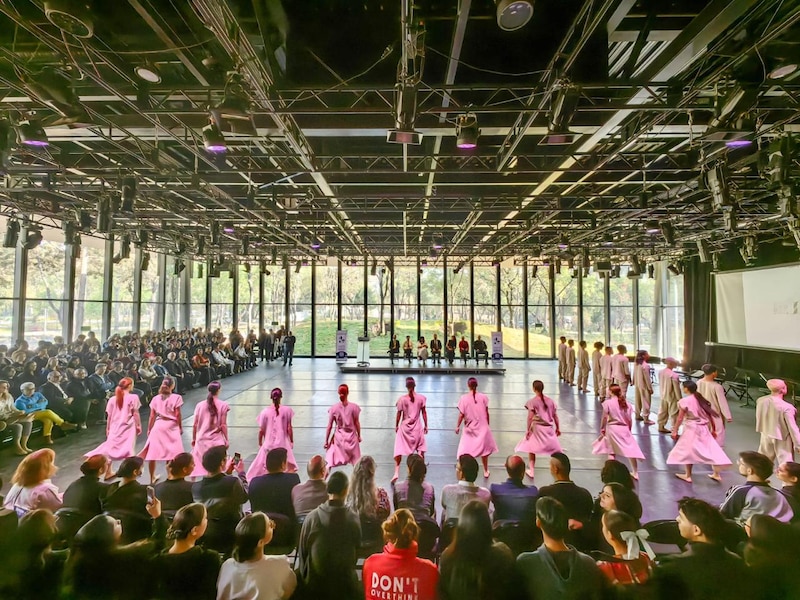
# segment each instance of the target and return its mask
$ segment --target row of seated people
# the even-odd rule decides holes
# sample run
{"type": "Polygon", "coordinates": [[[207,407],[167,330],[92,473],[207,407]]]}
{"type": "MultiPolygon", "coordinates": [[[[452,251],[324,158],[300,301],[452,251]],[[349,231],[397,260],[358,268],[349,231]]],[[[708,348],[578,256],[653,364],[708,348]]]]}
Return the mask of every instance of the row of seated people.
{"type": "MultiPolygon", "coordinates": [[[[424,335],[419,338],[416,345],[416,356],[418,361],[424,365],[430,357],[433,364],[441,364],[442,353],[443,349],[442,342],[438,338],[438,334],[434,334],[429,345],[426,341],[424,335]]],[[[444,356],[450,366],[454,364],[457,351],[466,366],[470,357],[470,347],[466,337],[462,336],[459,342],[454,334],[446,342],[444,346],[444,356]]],[[[485,342],[479,334],[473,344],[473,357],[477,364],[482,358],[488,366],[489,351],[485,342]]],[[[410,363],[412,362],[415,348],[410,336],[407,336],[402,345],[403,357],[410,363]]],[[[397,336],[393,333],[388,352],[392,362],[399,357],[401,347],[397,336]]]]}
{"type": "MultiPolygon", "coordinates": [[[[135,391],[144,405],[154,396],[163,377],[170,376],[176,380],[178,394],[194,387],[256,366],[257,359],[250,340],[244,340],[235,345],[221,342],[221,332],[208,333],[194,330],[183,332],[170,331],[159,335],[149,334],[139,339],[138,334],[113,335],[102,347],[90,331],[88,336],[82,335],[72,344],[41,342],[35,352],[29,351],[27,343],[22,342],[9,353],[8,347],[0,345],[0,430],[10,429],[16,454],[23,455],[29,452],[27,444],[34,422],[41,422],[46,444],[52,443],[53,429],[57,432],[85,429],[91,413],[98,420],[103,420],[106,400],[124,377],[133,378],[135,391]]],[[[236,339],[236,332],[231,332],[232,339],[236,339]]]]}
{"type": "MultiPolygon", "coordinates": [[[[47,478],[53,473],[55,454],[46,448],[23,459],[4,504],[10,517],[46,510],[55,513],[36,567],[58,562],[64,576],[40,578],[32,589],[28,571],[11,570],[6,589],[18,591],[13,597],[51,597],[40,588],[68,583],[75,598],[287,598],[363,598],[382,598],[411,586],[418,598],[611,598],[615,597],[756,598],[793,598],[797,588],[800,535],[782,504],[798,483],[800,464],[784,463],[778,473],[790,490],[769,492],[765,487],[763,454],[743,452],[738,463],[747,483],[731,488],[720,509],[690,497],[680,501],[677,519],[641,526],[642,507],[625,466],[609,460],[601,475],[604,487],[596,503],[589,492],[569,480],[569,459],[561,453],[550,460],[555,483],[538,490],[521,482],[525,464],[515,456],[506,461],[510,479],[487,490],[473,484],[479,469],[474,457],[460,456],[457,471],[459,483],[442,488],[442,530],[438,530],[434,489],[424,481],[425,463],[415,454],[408,462],[408,478],[392,486],[394,514],[386,491],[375,486],[375,461],[366,455],[355,466],[351,480],[339,470],[328,477],[324,458],[315,455],[308,465],[309,480],[301,484],[296,473],[286,473],[286,450],[274,449],[267,455],[267,473],[246,484],[242,462],[229,461],[222,445],[202,456],[207,476],[193,483],[184,479],[194,470],[191,455],[182,454],[169,463],[169,479],[155,487],[153,499],[138,481],[143,464],[140,458],[125,459],[117,473],[119,481],[108,486],[99,481],[107,460],[93,456],[82,465],[83,476],[70,485],[62,497],[47,478]],[[136,582],[107,576],[112,560],[147,561],[154,576],[136,582]],[[689,550],[657,562],[647,537],[689,550]],[[164,553],[164,521],[172,518],[174,545],[164,553]],[[284,555],[296,548],[297,572],[293,574],[284,555]],[[68,559],[50,556],[60,544],[69,547],[68,559]],[[356,567],[359,557],[364,558],[362,584],[358,582],[356,567]],[[110,539],[94,539],[110,526],[114,530],[110,539]],[[244,517],[244,506],[248,499],[254,515],[244,517]],[[438,559],[438,568],[422,556],[438,559]],[[232,556],[220,569],[222,557],[232,556]]],[[[24,540],[7,534],[5,538],[28,548],[24,540]]],[[[20,552],[12,543],[7,552],[20,552]]]]}

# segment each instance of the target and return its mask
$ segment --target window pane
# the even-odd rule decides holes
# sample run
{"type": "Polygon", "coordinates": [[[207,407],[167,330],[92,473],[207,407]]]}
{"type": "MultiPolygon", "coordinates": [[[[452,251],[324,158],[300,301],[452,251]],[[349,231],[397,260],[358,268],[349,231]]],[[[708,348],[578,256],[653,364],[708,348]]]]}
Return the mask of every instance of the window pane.
{"type": "Polygon", "coordinates": [[[12,342],[13,288],[13,280],[15,272],[15,250],[12,248],[0,248],[0,342],[9,346],[12,342]]]}
{"type": "Polygon", "coordinates": [[[246,336],[252,329],[257,331],[259,322],[259,272],[257,266],[252,266],[240,265],[238,277],[238,327],[241,333],[246,336]]]}
{"type": "Polygon", "coordinates": [[[198,262],[193,262],[190,283],[190,302],[193,304],[204,305],[206,298],[206,281],[207,273],[205,264],[198,262]]]}
{"type": "Polygon", "coordinates": [[[26,304],[25,325],[25,339],[32,345],[42,340],[52,340],[54,336],[61,335],[60,307],[61,301],[43,300],[32,300],[28,299],[26,304]]]}
{"type": "Polygon", "coordinates": [[[265,276],[264,283],[264,305],[261,307],[264,312],[264,322],[267,329],[272,328],[276,331],[283,325],[285,325],[286,318],[285,313],[285,271],[276,267],[269,269],[270,274],[265,276]]]}
{"type": "Polygon", "coordinates": [[[65,264],[64,243],[45,240],[28,252],[28,273],[26,291],[28,302],[25,317],[25,338],[31,343],[51,338],[55,335],[62,335],[62,307],[65,264]],[[47,302],[30,302],[35,299],[41,299],[47,302]]]}
{"type": "Polygon", "coordinates": [[[675,275],[668,271],[667,276],[668,289],[667,298],[668,306],[665,311],[665,355],[681,359],[684,353],[684,280],[683,275],[675,275]]]}
{"type": "Polygon", "coordinates": [[[654,353],[652,332],[654,324],[655,308],[655,279],[645,278],[639,280],[639,289],[638,293],[639,303],[639,348],[647,350],[651,353],[654,353]]]}
{"type": "Polygon", "coordinates": [[[421,335],[429,342],[432,337],[433,333],[437,333],[440,340],[443,334],[443,269],[439,266],[423,266],[420,281],[420,289],[421,309],[420,322],[421,335]]]}
{"type": "Polygon", "coordinates": [[[81,333],[86,333],[89,331],[99,332],[102,327],[102,302],[76,302],[74,311],[75,333],[75,337],[81,333]]]}
{"type": "Polygon", "coordinates": [[[155,331],[156,329],[157,303],[142,303],[141,308],[139,330],[140,332],[151,331],[155,331]]]}
{"type": "Polygon", "coordinates": [[[571,272],[565,270],[565,272],[555,274],[555,302],[556,314],[555,333],[556,337],[564,336],[570,339],[578,339],[577,290],[577,280],[572,277],[571,272]]]}
{"type": "Polygon", "coordinates": [[[490,333],[497,330],[497,308],[496,304],[497,286],[496,267],[474,267],[474,288],[475,328],[474,335],[476,340],[479,334],[487,344],[487,348],[490,344],[490,333]]]}
{"type": "Polygon", "coordinates": [[[582,278],[583,304],[583,339],[587,341],[587,348],[591,348],[592,344],[596,341],[601,341],[605,340],[605,315],[604,300],[605,296],[604,287],[604,279],[595,274],[582,278]]]}
{"type": "Polygon", "coordinates": [[[470,317],[470,271],[471,267],[467,265],[459,269],[458,274],[452,269],[448,269],[448,323],[449,331],[447,336],[456,335],[458,341],[462,335],[471,340],[470,317]]]}
{"type": "Polygon", "coordinates": [[[417,337],[417,270],[413,267],[400,267],[395,269],[394,283],[395,287],[395,299],[394,330],[401,342],[401,346],[407,335],[414,341],[417,337]]]}
{"type": "MultiPolygon", "coordinates": [[[[142,272],[141,277],[141,299],[142,303],[147,303],[154,302],[158,299],[159,293],[159,255],[151,251],[148,269],[142,272]]],[[[143,322],[148,322],[143,319],[143,322]]],[[[115,264],[115,271],[117,266],[115,264]]]]}
{"type": "Polygon", "coordinates": [[[289,326],[296,338],[295,355],[310,355],[311,347],[311,288],[312,266],[302,266],[299,272],[292,271],[290,283],[290,321],[289,326]]]}
{"type": "Polygon", "coordinates": [[[552,357],[550,312],[549,269],[529,267],[528,272],[528,316],[529,338],[529,357],[552,357]]]}
{"type": "MultiPolygon", "coordinates": [[[[505,357],[524,357],[524,313],[523,296],[524,284],[522,267],[501,267],[500,274],[500,288],[502,307],[501,317],[503,336],[503,352],[505,357]]],[[[492,343],[488,340],[487,347],[492,343]]]]}
{"type": "Polygon", "coordinates": [[[13,300],[9,299],[0,299],[0,344],[10,345],[12,342],[12,324],[13,304],[13,300]]]}
{"type": "Polygon", "coordinates": [[[219,304],[221,303],[211,304],[211,329],[213,330],[218,329],[227,335],[233,327],[233,308],[231,303],[219,304]]]}
{"type": "MultiPolygon", "coordinates": [[[[112,302],[111,311],[111,333],[122,333],[131,331],[135,328],[132,322],[133,316],[133,303],[129,302],[112,302]]],[[[155,329],[155,324],[151,321],[147,329],[150,330],[155,329]]]]}
{"type": "Polygon", "coordinates": [[[391,272],[386,266],[380,266],[376,268],[375,275],[369,274],[368,279],[368,297],[369,301],[368,312],[368,321],[370,341],[370,355],[375,357],[385,354],[389,345],[391,308],[390,303],[391,272]]]}
{"type": "Polygon", "coordinates": [[[627,268],[623,268],[622,277],[610,278],[609,285],[611,312],[610,313],[611,337],[610,344],[615,347],[619,344],[623,344],[631,351],[635,350],[634,345],[633,316],[633,280],[627,277],[627,268]]]}
{"type": "Polygon", "coordinates": [[[134,261],[132,253],[130,258],[124,259],[113,265],[112,278],[112,302],[132,302],[134,298],[134,261]]]}
{"type": "Polygon", "coordinates": [[[337,276],[338,268],[334,266],[317,266],[316,271],[316,351],[316,355],[331,356],[335,354],[335,334],[337,326],[337,276]]]}
{"type": "Polygon", "coordinates": [[[221,270],[219,277],[211,277],[211,299],[212,303],[232,305],[233,297],[233,278],[228,270],[221,270]]]}

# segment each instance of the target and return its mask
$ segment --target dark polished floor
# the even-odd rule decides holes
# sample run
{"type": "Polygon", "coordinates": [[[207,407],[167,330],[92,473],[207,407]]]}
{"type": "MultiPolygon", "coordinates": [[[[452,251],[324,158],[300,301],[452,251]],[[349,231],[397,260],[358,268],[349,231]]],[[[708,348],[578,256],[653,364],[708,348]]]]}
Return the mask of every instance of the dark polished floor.
{"type": "MultiPolygon", "coordinates": [[[[343,382],[349,384],[351,400],[361,405],[362,453],[372,455],[378,463],[378,484],[388,487],[393,465],[395,401],[404,391],[405,374],[341,374],[333,359],[296,359],[291,369],[275,362],[223,380],[221,397],[230,403],[229,426],[232,452],[240,452],[249,465],[257,450],[256,416],[269,401],[269,391],[276,386],[284,389],[284,402],[294,408],[295,456],[302,465],[315,453],[321,453],[329,406],[337,401],[336,387],[343,382]]],[[[505,361],[506,375],[479,375],[480,389],[490,397],[491,423],[500,451],[490,459],[491,476],[488,483],[505,480],[504,462],[524,433],[526,415],[523,406],[529,397],[532,379],[544,380],[546,393],[558,403],[562,431],[561,442],[573,465],[573,480],[596,494],[600,490],[599,472],[605,458],[591,455],[591,442],[597,437],[600,411],[593,394],[577,394],[574,388],[557,384],[556,361],[505,361]]],[[[644,520],[673,517],[676,511],[675,501],[685,495],[693,495],[719,504],[729,486],[743,481],[733,468],[724,473],[722,485],[704,477],[708,469],[698,465],[693,485],[674,478],[675,468],[664,463],[673,443],[669,436],[657,434],[657,427],[634,423],[634,431],[647,459],[640,467],[639,491],[644,507],[644,520]]],[[[427,460],[430,464],[428,478],[438,492],[444,484],[453,482],[458,437],[454,433],[457,400],[466,390],[466,376],[427,373],[417,376],[417,390],[428,397],[429,432],[427,460]]],[[[80,474],[78,468],[84,453],[103,441],[102,425],[57,440],[54,446],[60,470],[53,480],[62,490],[80,474]]],[[[730,400],[734,421],[729,426],[725,451],[734,459],[739,451],[757,448],[758,438],[754,430],[754,411],[730,400]]],[[[193,406],[205,397],[204,390],[196,389],[186,395],[183,414],[185,448],[190,447],[193,406]]],[[[12,472],[20,459],[8,447],[0,452],[0,475],[5,483],[2,491],[7,492],[12,472]]],[[[543,457],[536,466],[536,485],[551,483],[547,459],[543,457]]],[[[36,437],[29,446],[39,447],[42,437],[36,437]]],[[[145,425],[148,413],[142,412],[142,420],[145,425]]],[[[655,410],[659,407],[656,389],[655,410]]],[[[136,446],[142,448],[144,438],[136,446]]]]}

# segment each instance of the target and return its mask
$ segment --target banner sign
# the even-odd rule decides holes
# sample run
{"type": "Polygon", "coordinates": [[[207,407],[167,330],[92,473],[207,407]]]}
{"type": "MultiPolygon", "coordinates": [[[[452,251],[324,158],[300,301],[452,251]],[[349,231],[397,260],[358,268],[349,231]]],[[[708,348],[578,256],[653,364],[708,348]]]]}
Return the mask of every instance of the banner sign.
{"type": "Polygon", "coordinates": [[[336,362],[346,362],[348,357],[347,350],[347,330],[338,330],[336,337],[336,362]]]}
{"type": "Polygon", "coordinates": [[[493,361],[503,361],[503,336],[501,331],[496,332],[491,332],[491,356],[493,361]]]}

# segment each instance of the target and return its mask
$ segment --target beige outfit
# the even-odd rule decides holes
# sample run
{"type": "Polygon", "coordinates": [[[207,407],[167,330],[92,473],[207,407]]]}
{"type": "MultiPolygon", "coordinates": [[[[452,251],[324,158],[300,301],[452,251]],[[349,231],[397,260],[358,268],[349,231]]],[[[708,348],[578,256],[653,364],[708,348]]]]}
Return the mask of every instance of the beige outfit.
{"type": "Polygon", "coordinates": [[[600,398],[603,399],[608,396],[608,388],[613,383],[612,372],[612,367],[613,355],[603,354],[600,359],[600,364],[602,384],[600,398]]]}
{"type": "Polygon", "coordinates": [[[725,437],[725,431],[727,420],[732,418],[724,388],[720,384],[715,381],[706,381],[702,379],[697,382],[698,390],[711,404],[718,416],[714,417],[714,423],[716,434],[716,440],[720,447],[724,447],[725,437]]]}
{"type": "Polygon", "coordinates": [[[558,347],[558,362],[559,380],[566,380],[567,353],[567,343],[560,343],[558,347]]]}
{"type": "Polygon", "coordinates": [[[617,354],[612,357],[611,365],[613,382],[620,386],[622,393],[622,397],[626,396],[628,387],[630,383],[630,378],[629,361],[627,356],[622,354],[617,354]]]}
{"type": "Polygon", "coordinates": [[[756,403],[756,430],[761,436],[758,451],[779,464],[783,462],[794,461],[794,448],[800,448],[800,432],[796,420],[796,408],[784,400],[782,396],[772,395],[759,398],[756,403]]]}
{"type": "Polygon", "coordinates": [[[602,353],[597,350],[593,350],[591,357],[591,368],[593,375],[593,385],[596,396],[604,396],[602,384],[601,363],[602,353]]]}
{"type": "Polygon", "coordinates": [[[653,391],[651,379],[651,367],[646,361],[641,364],[634,364],[633,371],[633,382],[635,390],[635,415],[649,421],[651,402],[653,391]]]}
{"type": "Polygon", "coordinates": [[[575,378],[576,357],[575,348],[568,346],[566,352],[566,363],[565,378],[566,382],[573,386],[575,378]]]}
{"type": "Polygon", "coordinates": [[[589,373],[591,369],[590,364],[589,355],[587,350],[579,347],[577,351],[578,373],[578,383],[577,383],[579,390],[587,391],[588,379],[589,373]]]}
{"type": "Polygon", "coordinates": [[[679,378],[677,374],[671,369],[667,367],[661,370],[658,375],[659,381],[660,397],[660,408],[657,419],[659,429],[666,429],[668,419],[670,423],[670,429],[674,428],[679,411],[678,402],[681,398],[681,392],[679,378]]]}

